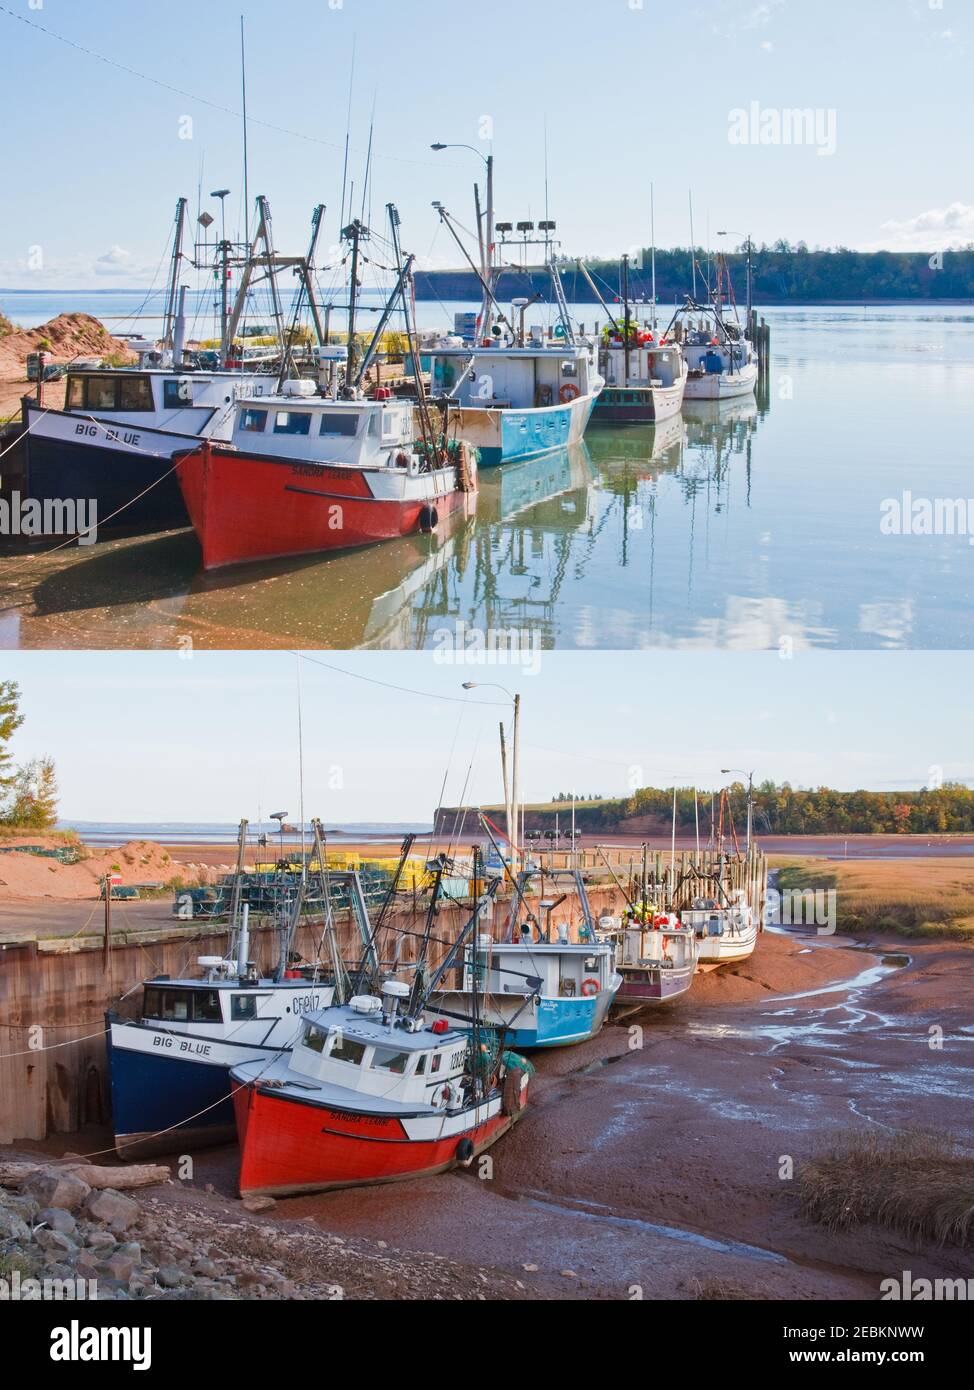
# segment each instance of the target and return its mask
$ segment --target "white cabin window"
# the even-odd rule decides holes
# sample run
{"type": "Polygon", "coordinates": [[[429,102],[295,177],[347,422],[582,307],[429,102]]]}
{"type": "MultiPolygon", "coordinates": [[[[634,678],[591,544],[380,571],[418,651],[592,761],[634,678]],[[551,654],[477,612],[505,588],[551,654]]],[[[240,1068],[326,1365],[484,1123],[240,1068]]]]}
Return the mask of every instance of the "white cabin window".
{"type": "Polygon", "coordinates": [[[366,1051],[366,1045],[344,1037],[339,1034],[336,1038],[329,1055],[332,1059],[342,1061],[357,1066],[361,1064],[366,1051]]]}
{"type": "Polygon", "coordinates": [[[257,1007],[258,999],[256,995],[242,994],[231,996],[231,1021],[253,1020],[257,1015],[257,1007]]]}
{"type": "Polygon", "coordinates": [[[305,1030],[303,1041],[305,1046],[318,1053],[322,1053],[327,1039],[327,1033],[321,1029],[312,1024],[308,1024],[305,1030]]]}
{"type": "Polygon", "coordinates": [[[274,414],[274,433],[301,436],[307,436],[310,432],[311,415],[307,412],[279,411],[274,414]]]}
{"type": "Polygon", "coordinates": [[[357,427],[357,416],[351,413],[325,412],[321,416],[321,423],[319,433],[323,435],[355,436],[357,427]]]}
{"type": "Polygon", "coordinates": [[[563,361],[561,365],[561,376],[567,379],[578,377],[578,363],[575,361],[563,361]]]}
{"type": "Polygon", "coordinates": [[[264,432],[268,411],[249,408],[242,412],[240,430],[248,432],[264,432]]]}
{"type": "Polygon", "coordinates": [[[401,1075],[405,1073],[410,1054],[406,1052],[400,1052],[375,1046],[371,1063],[371,1068],[384,1070],[401,1075]]]}
{"type": "Polygon", "coordinates": [[[383,437],[388,438],[392,437],[397,433],[399,426],[399,412],[383,414],[382,429],[383,437]]]}

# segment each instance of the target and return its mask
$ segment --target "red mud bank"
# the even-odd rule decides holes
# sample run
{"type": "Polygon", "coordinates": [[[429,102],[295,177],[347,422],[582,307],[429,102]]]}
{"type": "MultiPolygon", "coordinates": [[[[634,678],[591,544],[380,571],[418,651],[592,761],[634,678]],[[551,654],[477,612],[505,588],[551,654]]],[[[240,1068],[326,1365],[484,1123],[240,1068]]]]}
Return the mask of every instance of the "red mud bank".
{"type": "MultiPolygon", "coordinates": [[[[950,1131],[974,1153],[974,1064],[968,1033],[974,1010],[974,950],[963,945],[898,941],[884,965],[884,945],[765,932],[751,960],[701,977],[676,1006],[626,1014],[586,1045],[537,1054],[531,1102],[522,1122],[489,1152],[490,1164],[425,1180],[286,1200],[247,1223],[264,1230],[280,1276],[301,1284],[301,1266],[288,1267],[287,1232],[317,1229],[330,1242],[382,1253],[373,1289],[367,1269],[347,1296],[419,1297],[430,1260],[447,1261],[456,1297],[589,1299],[736,1298],[877,1300],[882,1280],[909,1268],[916,1277],[953,1278],[974,1275],[971,1250],[920,1244],[872,1225],[834,1234],[801,1218],[793,1179],[781,1176],[783,1158],[799,1167],[853,1127],[894,1131],[915,1125],[950,1131]],[[929,1048],[929,1028],[935,1023],[945,1030],[942,1050],[929,1048]]],[[[236,1146],[197,1154],[193,1182],[154,1190],[155,1208],[185,1223],[190,1242],[204,1217],[237,1228],[236,1146]]],[[[83,1153],[106,1146],[108,1132],[101,1128],[66,1143],[83,1153]]],[[[30,1148],[57,1153],[66,1140],[50,1140],[30,1148]]]]}

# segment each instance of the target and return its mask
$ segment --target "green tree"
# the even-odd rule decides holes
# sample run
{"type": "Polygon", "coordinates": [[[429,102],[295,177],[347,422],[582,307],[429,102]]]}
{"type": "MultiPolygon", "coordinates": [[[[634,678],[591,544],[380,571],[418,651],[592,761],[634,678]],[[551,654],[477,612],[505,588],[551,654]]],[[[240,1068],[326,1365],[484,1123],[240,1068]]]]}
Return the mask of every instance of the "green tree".
{"type": "Polygon", "coordinates": [[[30,761],[18,770],[14,779],[12,805],[5,819],[10,824],[24,829],[39,830],[51,830],[56,823],[58,791],[54,761],[47,756],[30,761]]]}
{"type": "Polygon", "coordinates": [[[8,746],[14,734],[23,722],[24,716],[19,712],[20,690],[16,682],[8,680],[0,681],[0,815],[16,779],[16,772],[13,766],[8,746]]]}

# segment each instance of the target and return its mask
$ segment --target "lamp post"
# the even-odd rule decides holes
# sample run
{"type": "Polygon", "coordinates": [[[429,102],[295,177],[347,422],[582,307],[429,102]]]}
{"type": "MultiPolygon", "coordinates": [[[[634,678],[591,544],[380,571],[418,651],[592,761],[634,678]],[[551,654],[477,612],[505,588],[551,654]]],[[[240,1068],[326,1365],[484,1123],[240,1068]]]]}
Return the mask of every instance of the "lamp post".
{"type": "Polygon", "coordinates": [[[746,847],[749,854],[752,846],[753,814],[753,771],[747,773],[744,769],[730,768],[721,768],[722,775],[737,774],[747,777],[747,824],[746,847]]]}
{"type": "Polygon", "coordinates": [[[750,234],[725,229],[718,231],[717,235],[723,237],[728,235],[741,236],[745,237],[746,245],[746,319],[748,336],[750,336],[752,311],[752,240],[750,234]]]}
{"type": "MultiPolygon", "coordinates": [[[[429,147],[434,151],[438,152],[445,149],[462,148],[471,151],[484,163],[486,172],[486,237],[483,228],[483,218],[478,214],[478,231],[480,239],[481,261],[482,274],[489,288],[493,291],[494,237],[493,155],[484,155],[472,145],[436,142],[429,147]]],[[[489,331],[490,299],[485,294],[482,314],[481,337],[486,336],[489,331]]]]}
{"type": "Polygon", "coordinates": [[[520,693],[513,694],[504,686],[494,683],[479,683],[472,681],[462,683],[462,689],[490,688],[500,690],[513,702],[513,742],[510,789],[509,796],[505,785],[507,827],[511,847],[512,873],[516,876],[518,865],[518,853],[517,846],[521,837],[518,824],[521,813],[519,807],[519,763],[520,727],[520,693]]]}

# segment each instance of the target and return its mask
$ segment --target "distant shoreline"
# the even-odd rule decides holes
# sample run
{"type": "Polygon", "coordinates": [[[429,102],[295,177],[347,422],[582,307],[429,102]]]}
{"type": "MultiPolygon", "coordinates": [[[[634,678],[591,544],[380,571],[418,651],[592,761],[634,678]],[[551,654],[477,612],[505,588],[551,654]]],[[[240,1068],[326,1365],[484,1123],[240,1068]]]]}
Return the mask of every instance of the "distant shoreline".
{"type": "MultiPolygon", "coordinates": [[[[921,306],[974,307],[974,298],[942,298],[934,296],[887,298],[848,298],[808,299],[792,296],[778,298],[762,296],[755,300],[755,308],[760,311],[762,307],[853,307],[866,306],[889,307],[917,305],[921,306]]],[[[86,298],[122,294],[143,295],[156,294],[162,299],[164,291],[156,291],[141,287],[121,287],[114,289],[63,289],[56,287],[48,289],[20,289],[13,287],[0,287],[0,294],[47,297],[62,295],[86,298]]],[[[429,302],[439,297],[432,293],[423,293],[417,286],[417,299],[429,302]]],[[[660,310],[674,307],[661,299],[656,307],[660,310]]],[[[455,302],[479,303],[478,299],[465,297],[455,302]]],[[[589,303],[587,299],[576,303],[589,303]]],[[[210,291],[198,291],[202,295],[210,291]]]]}

